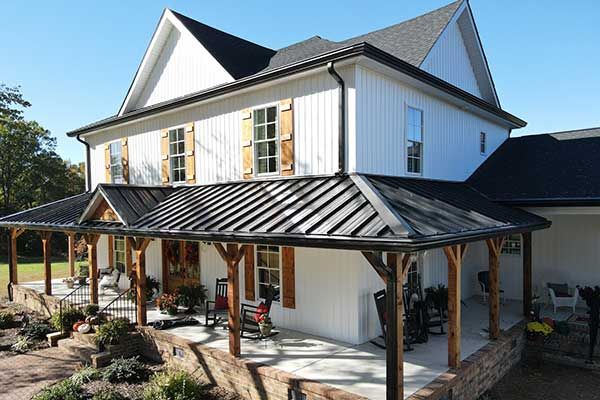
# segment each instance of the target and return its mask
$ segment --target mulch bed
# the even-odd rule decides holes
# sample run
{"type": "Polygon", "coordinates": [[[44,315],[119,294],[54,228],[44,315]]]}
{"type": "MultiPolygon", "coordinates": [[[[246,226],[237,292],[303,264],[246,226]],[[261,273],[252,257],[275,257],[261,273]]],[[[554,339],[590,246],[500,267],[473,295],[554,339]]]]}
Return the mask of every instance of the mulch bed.
{"type": "MultiPolygon", "coordinates": [[[[14,323],[10,328],[4,329],[0,329],[0,358],[10,357],[19,354],[11,351],[11,346],[16,343],[19,337],[23,323],[26,319],[29,323],[36,322],[46,322],[50,319],[43,315],[28,309],[25,307],[17,303],[11,303],[5,298],[0,298],[0,312],[9,312],[15,315],[15,319],[14,323]]],[[[29,351],[42,349],[48,347],[48,342],[44,339],[33,340],[29,351]]]]}

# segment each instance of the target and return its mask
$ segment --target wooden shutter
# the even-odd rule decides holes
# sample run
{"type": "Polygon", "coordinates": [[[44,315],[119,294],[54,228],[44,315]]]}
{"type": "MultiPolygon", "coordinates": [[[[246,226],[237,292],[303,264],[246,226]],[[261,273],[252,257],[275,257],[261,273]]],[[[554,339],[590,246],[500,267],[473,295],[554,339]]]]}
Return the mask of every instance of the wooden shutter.
{"type": "Polygon", "coordinates": [[[111,177],[110,150],[110,143],[109,145],[108,143],[104,145],[105,159],[105,183],[111,183],[111,177]]]}
{"type": "Polygon", "coordinates": [[[296,306],[295,301],[295,255],[293,247],[281,247],[282,255],[282,271],[283,307],[295,309],[296,306]]]}
{"type": "Polygon", "coordinates": [[[241,112],[242,120],[242,151],[243,169],[242,173],[244,179],[251,179],[253,176],[253,149],[252,145],[253,137],[252,114],[252,110],[246,109],[241,112]]]}
{"type": "Polygon", "coordinates": [[[121,141],[121,145],[122,169],[123,179],[125,183],[130,183],[129,176],[129,166],[128,161],[129,157],[128,152],[128,138],[122,138],[121,141]]]}
{"type": "Polygon", "coordinates": [[[245,296],[246,300],[251,301],[255,301],[255,270],[254,253],[254,246],[247,246],[245,251],[244,258],[244,270],[245,292],[245,296]]]}
{"type": "Polygon", "coordinates": [[[126,272],[128,278],[131,274],[133,269],[133,265],[132,250],[131,244],[127,237],[124,237],[125,247],[126,272]]]}
{"type": "Polygon", "coordinates": [[[192,122],[185,125],[185,153],[186,179],[186,183],[191,184],[196,184],[195,167],[195,126],[194,122],[192,122]]]}
{"type": "Polygon", "coordinates": [[[161,129],[161,166],[162,184],[169,184],[170,180],[170,174],[169,151],[169,129],[161,129]]]}
{"type": "Polygon", "coordinates": [[[114,267],[114,238],[111,234],[108,237],[108,261],[107,265],[110,267],[114,267]]]}
{"type": "Polygon", "coordinates": [[[280,102],[280,112],[279,116],[280,134],[280,157],[281,175],[286,176],[294,175],[294,159],[293,116],[293,99],[285,99],[280,102]]]}

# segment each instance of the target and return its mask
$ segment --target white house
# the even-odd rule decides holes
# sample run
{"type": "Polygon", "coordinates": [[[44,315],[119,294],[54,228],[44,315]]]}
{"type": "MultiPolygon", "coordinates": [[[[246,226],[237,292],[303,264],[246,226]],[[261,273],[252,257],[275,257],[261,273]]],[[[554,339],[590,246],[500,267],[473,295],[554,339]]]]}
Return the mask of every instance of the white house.
{"type": "MultiPolygon", "coordinates": [[[[217,30],[166,8],[119,111],[115,115],[67,133],[86,145],[89,193],[1,219],[2,227],[80,232],[97,241],[97,265],[131,271],[131,247],[145,255],[145,274],[156,277],[168,292],[183,284],[200,283],[207,286],[210,299],[215,296],[215,279],[228,277],[244,303],[259,304],[271,284],[279,292],[270,313],[277,326],[352,344],[362,344],[382,334],[373,294],[387,286],[382,278],[404,265],[407,281],[421,280],[423,288],[443,284],[450,288],[450,331],[460,317],[460,300],[481,294],[477,273],[490,268],[490,249],[501,244],[499,278],[505,297],[530,303],[532,289],[541,293],[547,282],[575,284],[598,283],[596,263],[598,225],[596,203],[554,203],[548,208],[541,203],[555,193],[539,191],[538,202],[527,203],[513,185],[516,179],[526,189],[549,174],[516,167],[521,162],[537,163],[535,143],[521,151],[519,145],[536,139],[509,139],[512,131],[525,126],[526,122],[502,109],[468,2],[461,0],[413,19],[338,43],[316,36],[276,51],[217,30]],[[522,282],[533,259],[533,283],[522,282]],[[124,237],[137,237],[139,243],[126,241],[124,237]],[[226,249],[216,243],[236,243],[226,249]]],[[[388,351],[388,396],[402,392],[390,378],[391,357],[388,351]]],[[[457,351],[460,366],[460,343],[449,337],[449,352],[457,351]]],[[[129,288],[129,281],[121,279],[121,289],[129,288]]],[[[492,301],[497,316],[497,292],[492,301]]],[[[456,355],[448,359],[456,367],[456,355]]]]}

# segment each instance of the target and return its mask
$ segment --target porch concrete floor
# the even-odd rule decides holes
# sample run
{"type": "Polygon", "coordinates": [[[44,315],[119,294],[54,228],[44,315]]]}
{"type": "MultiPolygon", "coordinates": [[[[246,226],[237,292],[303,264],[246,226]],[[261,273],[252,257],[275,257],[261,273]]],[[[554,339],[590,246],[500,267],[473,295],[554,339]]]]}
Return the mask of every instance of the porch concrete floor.
{"type": "MultiPolygon", "coordinates": [[[[319,381],[341,389],[375,399],[385,399],[385,351],[368,342],[360,345],[354,345],[286,329],[277,329],[281,332],[269,340],[261,341],[242,339],[242,357],[254,360],[302,377],[319,381]]],[[[430,335],[427,343],[413,345],[414,351],[405,352],[404,369],[405,397],[409,396],[432,381],[441,374],[447,371],[447,335],[430,335]]],[[[461,354],[463,359],[487,344],[488,306],[477,297],[467,299],[462,308],[462,319],[461,354]]],[[[200,325],[168,329],[168,333],[227,352],[228,348],[227,331],[223,324],[214,328],[204,327],[204,316],[200,313],[192,316],[200,321],[200,325]]],[[[509,301],[501,305],[501,329],[507,330],[521,320],[522,303],[517,301],[509,301]]],[[[154,306],[148,306],[148,322],[164,319],[180,318],[184,315],[173,317],[161,314],[154,306]]],[[[61,281],[53,281],[53,294],[59,298],[70,291],[61,281]]],[[[549,307],[544,307],[543,313],[557,319],[565,319],[572,313],[568,310],[561,310],[555,315],[549,307]]],[[[105,295],[100,297],[100,307],[106,304],[115,296],[114,292],[107,290],[105,295]]],[[[29,282],[21,284],[43,292],[43,282],[29,282]]]]}

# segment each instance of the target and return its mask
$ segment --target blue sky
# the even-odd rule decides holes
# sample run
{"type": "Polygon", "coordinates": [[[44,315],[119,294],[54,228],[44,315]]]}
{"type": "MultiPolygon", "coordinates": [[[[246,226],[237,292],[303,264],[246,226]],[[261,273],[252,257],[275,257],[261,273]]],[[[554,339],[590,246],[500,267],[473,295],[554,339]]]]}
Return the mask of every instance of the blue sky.
{"type": "MultiPolygon", "coordinates": [[[[9,85],[20,85],[25,96],[33,105],[27,112],[26,117],[37,120],[58,138],[58,152],[73,161],[83,161],[83,146],[73,139],[67,139],[64,132],[116,113],[125,95],[163,9],[168,7],[220,29],[275,49],[317,34],[332,40],[340,40],[399,22],[447,4],[450,0],[421,0],[381,1],[347,0],[342,3],[307,0],[296,2],[268,1],[242,2],[226,1],[113,1],[91,2],[43,1],[5,1],[2,6],[0,81],[9,85]]],[[[600,13],[600,3],[590,0],[571,2],[520,0],[471,0],[471,4],[503,108],[528,121],[529,126],[513,133],[517,135],[600,126],[600,53],[599,49],[600,29],[597,18],[600,13]]]]}

